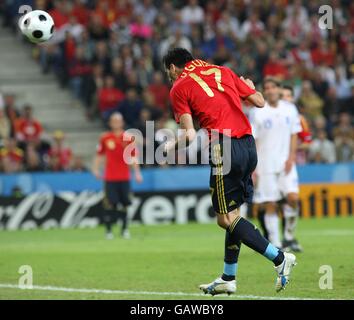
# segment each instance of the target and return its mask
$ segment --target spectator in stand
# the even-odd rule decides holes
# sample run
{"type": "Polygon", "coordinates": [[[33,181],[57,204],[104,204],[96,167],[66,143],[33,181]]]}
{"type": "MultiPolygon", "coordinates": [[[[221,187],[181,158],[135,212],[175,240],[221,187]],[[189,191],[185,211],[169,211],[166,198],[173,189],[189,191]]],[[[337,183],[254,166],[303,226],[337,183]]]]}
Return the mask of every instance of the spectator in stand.
{"type": "Polygon", "coordinates": [[[216,26],[221,32],[225,34],[229,34],[234,40],[236,40],[240,37],[239,30],[240,30],[239,26],[239,22],[237,18],[233,16],[226,10],[222,12],[220,19],[217,20],[217,22],[216,26]]]}
{"type": "Polygon", "coordinates": [[[352,121],[352,117],[349,113],[343,112],[339,114],[338,121],[336,128],[334,128],[333,133],[335,136],[339,134],[341,132],[343,132],[343,130],[348,133],[351,139],[354,139],[354,129],[352,121]]]}
{"type": "Polygon", "coordinates": [[[167,109],[161,110],[159,106],[157,106],[154,95],[148,90],[146,89],[143,94],[143,108],[149,111],[150,116],[153,121],[157,120],[163,116],[163,114],[168,114],[169,110],[167,109]]]}
{"type": "Polygon", "coordinates": [[[52,17],[57,31],[61,29],[63,26],[69,22],[69,10],[68,3],[63,1],[55,0],[54,2],[53,0],[54,8],[50,10],[49,9],[49,13],[52,17]]]}
{"type": "Polygon", "coordinates": [[[161,42],[159,51],[160,57],[163,57],[167,52],[170,47],[182,47],[187,49],[188,50],[192,50],[192,44],[189,38],[182,33],[181,29],[176,29],[174,33],[166,39],[161,42]]]}
{"type": "Polygon", "coordinates": [[[127,86],[127,81],[126,76],[124,71],[124,67],[123,60],[119,57],[115,57],[112,62],[112,76],[114,77],[114,81],[115,87],[121,90],[121,91],[125,91],[127,86]]]}
{"type": "Polygon", "coordinates": [[[169,89],[168,87],[163,80],[163,75],[160,71],[156,71],[153,76],[153,79],[151,83],[148,87],[148,90],[154,97],[156,105],[157,106],[163,111],[166,111],[167,109],[168,104],[169,100],[169,89]]]}
{"type": "Polygon", "coordinates": [[[96,113],[100,114],[96,111],[100,110],[97,108],[98,102],[95,100],[98,100],[99,92],[104,86],[104,74],[103,67],[99,64],[95,64],[92,69],[92,73],[85,79],[84,84],[83,95],[84,103],[87,109],[87,115],[88,119],[92,119],[96,113]]]}
{"type": "MultiPolygon", "coordinates": [[[[69,21],[65,25],[64,24],[60,30],[61,36],[61,37],[65,38],[65,34],[68,33],[77,41],[79,40],[81,36],[84,31],[84,29],[83,25],[79,23],[76,17],[77,16],[72,15],[69,17],[69,21]]],[[[58,39],[58,32],[56,32],[56,36],[58,39]]]]}
{"type": "Polygon", "coordinates": [[[77,21],[82,25],[86,27],[88,25],[90,17],[90,11],[86,6],[85,2],[82,0],[74,0],[74,4],[72,9],[71,14],[76,17],[77,21]]]}
{"type": "Polygon", "coordinates": [[[89,63],[85,58],[85,54],[82,47],[76,47],[75,57],[70,63],[68,71],[70,79],[70,86],[74,96],[75,102],[76,104],[80,101],[84,101],[83,85],[86,80],[90,75],[92,71],[92,67],[89,63]]]}
{"type": "Polygon", "coordinates": [[[52,172],[61,172],[62,170],[61,171],[60,161],[58,157],[50,157],[49,160],[48,166],[48,170],[52,172]]]}
{"type": "Polygon", "coordinates": [[[51,169],[55,171],[65,171],[70,170],[70,167],[72,159],[72,152],[70,148],[65,146],[64,144],[65,136],[63,132],[59,130],[58,130],[53,133],[53,139],[54,141],[52,146],[49,152],[49,154],[51,169]]]}
{"type": "Polygon", "coordinates": [[[327,138],[327,134],[325,130],[319,130],[309,149],[309,159],[311,162],[318,163],[335,163],[336,161],[336,151],[334,143],[327,138]]]}
{"type": "Polygon", "coordinates": [[[72,162],[72,167],[71,165],[70,171],[79,172],[84,172],[88,171],[87,167],[85,165],[82,157],[77,155],[78,156],[74,156],[74,158],[72,162]]]}
{"type": "Polygon", "coordinates": [[[142,85],[139,83],[138,72],[137,70],[133,70],[131,71],[126,73],[127,77],[126,90],[132,89],[140,96],[143,90],[142,85]]]}
{"type": "Polygon", "coordinates": [[[36,145],[32,143],[28,143],[26,147],[25,154],[25,165],[26,171],[31,172],[35,172],[44,171],[45,167],[44,168],[43,162],[40,155],[37,151],[36,149],[36,145]]]}
{"type": "Polygon", "coordinates": [[[294,8],[291,12],[289,12],[287,17],[284,21],[283,20],[282,27],[285,31],[286,36],[288,41],[293,45],[299,45],[304,38],[305,32],[305,30],[308,25],[308,21],[307,14],[304,16],[301,15],[302,10],[298,7],[294,8]],[[299,16],[300,14],[300,18],[299,20],[299,16]]]}
{"type": "Polygon", "coordinates": [[[329,48],[328,41],[324,40],[321,40],[318,45],[311,51],[312,60],[315,66],[319,66],[319,65],[323,64],[327,66],[333,66],[334,64],[335,54],[331,48],[329,48]]]}
{"type": "Polygon", "coordinates": [[[281,80],[287,79],[289,74],[288,73],[288,69],[282,59],[281,59],[276,51],[272,51],[269,56],[268,60],[264,66],[263,71],[263,76],[266,77],[268,76],[275,77],[281,80]]]}
{"type": "Polygon", "coordinates": [[[336,133],[334,138],[336,149],[336,155],[337,161],[342,162],[347,162],[354,161],[354,148],[353,129],[343,128],[339,128],[336,133]]]}
{"type": "Polygon", "coordinates": [[[154,22],[158,12],[154,5],[153,5],[151,0],[144,0],[138,2],[135,8],[134,13],[135,14],[142,17],[143,19],[144,24],[148,25],[152,25],[154,22]]]}
{"type": "Polygon", "coordinates": [[[15,133],[15,125],[20,115],[20,114],[16,106],[15,105],[15,96],[12,94],[5,94],[4,97],[4,111],[6,115],[10,122],[11,127],[11,131],[10,135],[14,135],[15,133]]]}
{"type": "Polygon", "coordinates": [[[122,114],[127,127],[130,128],[134,128],[138,123],[140,117],[140,113],[142,109],[142,102],[138,95],[136,90],[132,88],[127,90],[127,94],[125,99],[119,103],[118,108],[115,110],[122,114]]]}
{"type": "Polygon", "coordinates": [[[241,34],[242,39],[257,37],[261,36],[263,32],[265,27],[263,22],[259,19],[259,15],[255,12],[252,12],[247,20],[245,20],[241,27],[241,31],[240,36],[241,34]]]}
{"type": "Polygon", "coordinates": [[[215,33],[209,40],[205,42],[202,48],[205,54],[208,59],[212,59],[220,49],[224,49],[227,51],[233,52],[235,49],[235,44],[231,37],[221,29],[216,27],[215,32],[215,33]]]}
{"type": "Polygon", "coordinates": [[[310,120],[314,120],[314,118],[322,114],[322,109],[324,105],[324,101],[313,91],[312,85],[310,81],[307,80],[303,82],[302,87],[302,91],[298,101],[303,107],[304,105],[305,116],[310,120]]]}
{"type": "Polygon", "coordinates": [[[350,82],[349,81],[346,76],[346,71],[341,68],[342,67],[337,66],[335,69],[335,80],[334,87],[336,91],[336,97],[340,100],[344,100],[349,98],[351,94],[350,82]]]}
{"type": "Polygon", "coordinates": [[[98,108],[100,112],[101,116],[104,121],[108,120],[110,116],[115,110],[120,103],[125,97],[124,93],[120,90],[114,86],[114,78],[109,75],[105,77],[104,86],[98,92],[98,108]]]}
{"type": "Polygon", "coordinates": [[[89,35],[90,33],[90,38],[95,41],[101,41],[108,40],[109,36],[109,32],[107,28],[104,26],[101,15],[96,14],[92,14],[90,20],[88,27],[89,35]]]}
{"type": "Polygon", "coordinates": [[[133,21],[130,25],[130,32],[132,37],[137,39],[144,40],[152,37],[153,30],[151,26],[151,25],[144,22],[144,16],[142,15],[138,15],[135,17],[135,21],[133,21]]]}
{"type": "Polygon", "coordinates": [[[104,41],[98,41],[96,44],[95,53],[93,59],[93,63],[97,64],[101,64],[103,68],[105,73],[110,73],[111,67],[111,58],[109,55],[108,46],[106,42],[104,41]]]}
{"type": "Polygon", "coordinates": [[[204,19],[204,12],[202,8],[198,5],[198,0],[189,0],[187,5],[186,6],[182,8],[181,14],[182,22],[185,24],[202,24],[204,19]]]}
{"type": "Polygon", "coordinates": [[[38,120],[33,117],[33,111],[32,106],[27,104],[23,109],[22,116],[17,120],[15,125],[16,135],[17,140],[21,142],[27,143],[32,142],[38,145],[40,142],[43,129],[41,124],[38,120]]]}
{"type": "Polygon", "coordinates": [[[0,145],[1,145],[3,140],[9,138],[11,133],[11,124],[4,111],[4,107],[0,107],[0,145]]]}
{"type": "Polygon", "coordinates": [[[9,138],[4,140],[4,147],[0,149],[0,156],[1,168],[2,166],[4,172],[7,173],[12,173],[19,172],[23,170],[24,155],[22,150],[17,146],[17,141],[13,138],[9,138]]]}

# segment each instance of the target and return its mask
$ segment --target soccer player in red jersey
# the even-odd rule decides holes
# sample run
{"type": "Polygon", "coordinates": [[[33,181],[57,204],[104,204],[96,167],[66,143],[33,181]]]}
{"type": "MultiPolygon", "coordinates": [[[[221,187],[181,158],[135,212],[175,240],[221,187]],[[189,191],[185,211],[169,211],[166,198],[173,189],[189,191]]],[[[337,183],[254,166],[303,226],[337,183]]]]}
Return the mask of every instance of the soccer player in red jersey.
{"type": "Polygon", "coordinates": [[[106,228],[106,236],[108,240],[113,238],[111,225],[117,212],[120,213],[123,220],[121,232],[122,237],[129,238],[127,207],[131,204],[130,195],[130,177],[129,162],[134,169],[135,179],[138,183],[142,183],[142,177],[139,165],[136,158],[135,148],[133,148],[131,154],[124,154],[125,148],[135,141],[124,132],[124,121],[121,113],[113,113],[109,120],[111,131],[102,134],[98,146],[96,155],[93,164],[93,172],[96,177],[104,180],[104,191],[103,208],[105,212],[104,217],[104,221],[106,228]],[[103,178],[100,170],[105,159],[105,168],[103,178]]]}
{"type": "Polygon", "coordinates": [[[169,78],[173,84],[170,95],[176,122],[184,129],[184,134],[180,135],[176,142],[166,142],[165,147],[166,152],[189,144],[196,136],[193,119],[197,120],[202,128],[207,129],[211,136],[210,147],[210,163],[211,167],[210,186],[213,207],[217,217],[217,222],[220,227],[226,230],[225,243],[224,269],[222,276],[208,284],[201,285],[200,289],[208,294],[232,293],[236,291],[236,277],[238,257],[242,243],[263,255],[274,263],[277,274],[276,291],[283,290],[288,282],[290,272],[295,262],[295,255],[284,253],[266,240],[254,225],[239,215],[239,208],[245,201],[250,202],[252,198],[253,190],[251,175],[257,165],[257,156],[255,143],[250,124],[241,107],[241,99],[261,108],[265,105],[264,99],[261,93],[256,91],[253,82],[248,79],[240,78],[228,68],[210,64],[204,61],[194,58],[185,48],[175,48],[168,51],[162,61],[169,78]],[[229,172],[224,172],[224,165],[227,161],[232,164],[229,172]],[[213,132],[219,132],[219,139],[213,142],[213,132]],[[224,141],[230,142],[231,147],[227,148],[224,141]]]}

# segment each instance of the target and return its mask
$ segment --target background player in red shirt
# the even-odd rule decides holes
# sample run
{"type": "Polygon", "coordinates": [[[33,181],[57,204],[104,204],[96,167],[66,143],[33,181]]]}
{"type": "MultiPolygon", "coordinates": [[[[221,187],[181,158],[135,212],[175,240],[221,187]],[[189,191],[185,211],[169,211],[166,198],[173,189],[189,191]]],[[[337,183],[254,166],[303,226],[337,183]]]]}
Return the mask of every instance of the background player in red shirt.
{"type": "Polygon", "coordinates": [[[261,93],[257,92],[251,80],[240,78],[228,68],[209,64],[201,60],[195,60],[189,52],[182,48],[175,48],[168,51],[163,60],[164,67],[173,85],[170,93],[175,119],[185,131],[176,142],[168,142],[165,146],[166,152],[189,143],[194,139],[196,134],[193,123],[194,117],[202,128],[207,129],[212,136],[210,146],[211,166],[210,185],[213,207],[217,217],[218,225],[226,230],[224,268],[222,276],[209,284],[201,285],[200,289],[209,294],[232,293],[236,291],[236,275],[239,252],[242,243],[263,255],[274,263],[277,274],[276,291],[283,289],[287,284],[290,272],[295,262],[295,255],[284,253],[266,240],[254,225],[239,215],[239,208],[243,203],[252,201],[253,189],[251,175],[257,165],[257,156],[255,143],[249,122],[241,107],[241,99],[249,102],[258,107],[264,107],[264,99],[261,93]],[[222,139],[213,141],[212,131],[218,132],[222,139]],[[231,170],[224,172],[224,165],[228,161],[231,165],[231,170]],[[229,137],[231,148],[227,148],[224,142],[227,138],[225,134],[229,137]]]}
{"type": "Polygon", "coordinates": [[[109,120],[111,131],[103,134],[100,139],[93,165],[93,174],[99,179],[104,179],[104,189],[103,208],[105,212],[104,217],[104,221],[106,228],[106,236],[109,240],[113,238],[111,227],[113,221],[117,213],[121,213],[122,223],[121,235],[125,238],[129,238],[127,207],[131,204],[130,177],[129,163],[131,163],[134,170],[135,178],[138,183],[142,182],[142,177],[139,165],[137,161],[135,150],[130,154],[125,155],[124,151],[127,146],[135,142],[124,132],[124,121],[121,113],[113,113],[109,120]],[[101,174],[101,167],[105,159],[105,168],[103,178],[101,174]],[[126,155],[129,159],[125,158],[126,155]]]}

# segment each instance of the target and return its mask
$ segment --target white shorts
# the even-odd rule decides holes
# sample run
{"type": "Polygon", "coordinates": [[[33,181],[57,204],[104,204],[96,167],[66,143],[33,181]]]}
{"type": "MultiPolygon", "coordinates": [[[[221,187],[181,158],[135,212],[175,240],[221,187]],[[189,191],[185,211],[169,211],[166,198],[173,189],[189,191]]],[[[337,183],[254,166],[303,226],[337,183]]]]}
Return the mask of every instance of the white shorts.
{"type": "Polygon", "coordinates": [[[286,176],[285,172],[278,173],[264,174],[258,175],[257,178],[253,201],[254,203],[275,202],[280,200],[290,193],[299,193],[299,181],[296,166],[293,166],[290,172],[286,176]]]}

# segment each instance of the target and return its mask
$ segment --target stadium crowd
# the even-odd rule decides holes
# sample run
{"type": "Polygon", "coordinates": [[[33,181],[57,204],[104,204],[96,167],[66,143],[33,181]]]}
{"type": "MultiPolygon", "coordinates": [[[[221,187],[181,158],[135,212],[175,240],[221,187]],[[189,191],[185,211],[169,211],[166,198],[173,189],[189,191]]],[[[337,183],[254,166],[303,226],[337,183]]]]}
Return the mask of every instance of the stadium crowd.
{"type": "Polygon", "coordinates": [[[32,107],[26,103],[20,111],[16,105],[16,100],[14,94],[6,94],[3,96],[0,92],[0,172],[11,173],[26,171],[30,172],[49,171],[87,171],[81,157],[73,154],[71,149],[65,145],[65,134],[60,130],[53,132],[52,136],[46,137],[42,124],[34,117],[32,107]]]}
{"type": "MultiPolygon", "coordinates": [[[[282,0],[270,1],[226,0],[215,1],[144,0],[140,1],[128,0],[39,0],[27,2],[37,9],[48,10],[55,20],[56,32],[50,43],[41,47],[38,57],[43,72],[54,72],[61,84],[72,91],[73,98],[86,106],[88,118],[101,117],[105,124],[111,112],[118,111],[122,113],[128,128],[139,128],[144,132],[146,120],[155,120],[155,128],[176,128],[169,106],[169,85],[162,69],[161,58],[171,46],[185,47],[198,57],[216,64],[228,66],[239,75],[251,78],[259,86],[265,76],[277,77],[282,83],[293,87],[297,107],[309,122],[314,139],[306,150],[302,163],[324,163],[354,161],[354,139],[353,118],[354,96],[354,2],[349,0],[327,0],[333,11],[333,28],[323,29],[319,27],[319,8],[321,1],[282,0]]],[[[14,25],[20,1],[5,2],[2,6],[7,26],[14,25]]]]}

